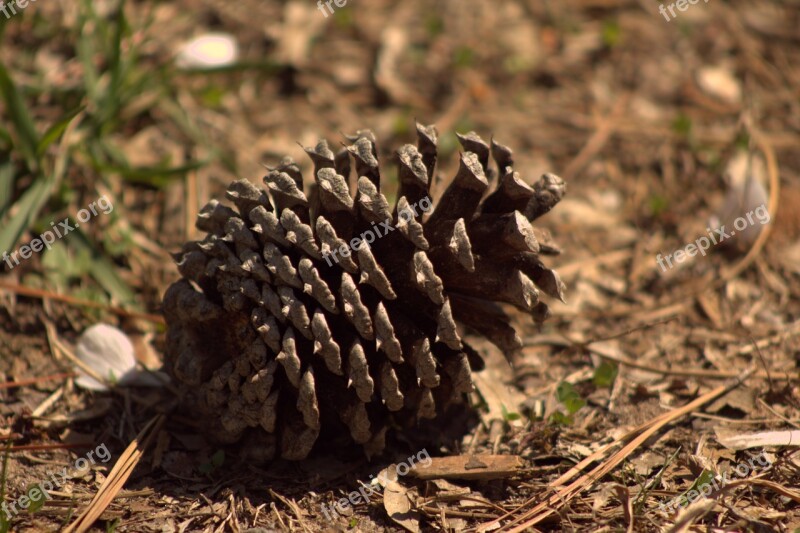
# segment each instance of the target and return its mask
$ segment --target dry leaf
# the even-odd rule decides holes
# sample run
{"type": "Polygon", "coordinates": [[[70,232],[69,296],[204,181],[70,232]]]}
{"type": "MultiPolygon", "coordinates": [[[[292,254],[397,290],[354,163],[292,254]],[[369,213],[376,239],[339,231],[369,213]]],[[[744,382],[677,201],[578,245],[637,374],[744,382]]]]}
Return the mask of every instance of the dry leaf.
{"type": "Polygon", "coordinates": [[[443,479],[435,479],[430,481],[430,484],[436,487],[437,498],[441,499],[467,495],[471,493],[471,490],[467,487],[462,487],[449,482],[443,479]]]}
{"type": "Polygon", "coordinates": [[[416,533],[420,533],[419,518],[419,513],[414,510],[414,506],[409,494],[409,490],[399,483],[396,469],[396,465],[391,465],[379,473],[377,477],[380,483],[384,488],[383,499],[384,507],[388,515],[393,521],[407,530],[416,533]]]}
{"type": "Polygon", "coordinates": [[[732,391],[714,402],[707,407],[707,412],[716,413],[727,407],[739,410],[746,414],[751,414],[755,408],[755,391],[751,389],[741,388],[732,391]]]}
{"type": "Polygon", "coordinates": [[[505,421],[514,426],[521,427],[523,423],[522,419],[510,420],[507,414],[519,413],[519,407],[526,399],[513,384],[513,373],[510,366],[491,349],[486,359],[486,368],[482,371],[473,373],[473,379],[476,389],[488,407],[488,411],[481,410],[481,419],[486,427],[490,427],[492,421],[496,420],[505,421]]]}

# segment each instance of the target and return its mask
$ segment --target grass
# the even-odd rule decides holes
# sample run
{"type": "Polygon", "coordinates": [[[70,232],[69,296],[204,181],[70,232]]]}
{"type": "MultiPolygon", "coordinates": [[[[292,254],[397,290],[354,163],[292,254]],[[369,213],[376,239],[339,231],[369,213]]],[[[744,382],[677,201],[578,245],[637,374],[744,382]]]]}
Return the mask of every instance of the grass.
{"type": "MultiPolygon", "coordinates": [[[[154,64],[141,53],[147,42],[147,29],[151,21],[152,6],[144,6],[145,12],[135,31],[126,17],[125,2],[120,1],[111,14],[101,15],[90,0],[81,0],[73,27],[63,27],[29,9],[7,20],[0,20],[0,39],[15,25],[23,25],[28,33],[58,40],[63,33],[64,45],[71,45],[81,72],[81,82],[63,87],[46,85],[32,66],[34,60],[21,49],[13,58],[14,65],[0,63],[0,99],[4,105],[0,130],[0,252],[11,253],[54,223],[68,217],[74,222],[75,213],[106,191],[118,190],[126,183],[157,190],[210,162],[214,157],[201,161],[160,161],[158,165],[147,167],[131,165],[115,138],[129,138],[147,125],[168,116],[173,127],[195,145],[206,141],[187,113],[174,103],[176,72],[170,63],[154,64]],[[47,124],[41,115],[58,116],[47,124]],[[46,94],[48,106],[37,105],[46,94]]],[[[135,252],[129,232],[118,230],[129,225],[115,210],[102,221],[103,231],[79,228],[41,254],[46,275],[27,273],[22,282],[59,291],[80,290],[84,297],[130,305],[135,303],[135,293],[119,273],[127,266],[126,257],[135,252]]]]}

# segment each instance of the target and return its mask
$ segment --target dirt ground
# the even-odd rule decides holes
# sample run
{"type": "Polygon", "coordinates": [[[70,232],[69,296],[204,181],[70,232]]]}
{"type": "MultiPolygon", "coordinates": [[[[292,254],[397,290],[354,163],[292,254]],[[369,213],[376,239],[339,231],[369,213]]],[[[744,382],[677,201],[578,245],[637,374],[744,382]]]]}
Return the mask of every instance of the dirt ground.
{"type": "Polygon", "coordinates": [[[0,241],[22,219],[10,252],[103,194],[114,200],[113,214],[98,215],[55,248],[0,272],[0,439],[5,445],[2,500],[19,505],[29,488],[48,479],[60,480],[43,507],[15,513],[0,531],[60,531],[93,506],[125,464],[133,471],[89,530],[124,531],[800,531],[800,10],[797,0],[646,2],[642,0],[487,1],[349,0],[327,17],[311,0],[112,2],[37,2],[0,21],[0,241]],[[157,370],[163,354],[162,294],[179,277],[170,254],[197,233],[191,224],[199,208],[237,178],[259,179],[286,154],[310,168],[302,147],[364,128],[374,130],[383,161],[414,136],[414,121],[436,125],[441,135],[438,193],[458,165],[456,133],[473,131],[513,148],[516,168],[530,184],[547,171],[568,181],[567,197],[535,225],[549,232],[563,253],[549,260],[567,286],[565,302],[549,302],[553,316],[540,328],[522,312],[514,320],[525,347],[512,358],[470,331],[463,332],[488,362],[470,398],[481,421],[464,436],[443,432],[441,446],[425,448],[444,474],[430,481],[408,474],[377,488],[370,500],[332,514],[329,506],[420,450],[416,436],[394,437],[388,453],[370,463],[359,452],[323,451],[307,461],[264,463],[204,439],[191,415],[181,411],[170,388],[120,387],[108,394],[76,387],[68,352],[84,329],[97,322],[112,323],[131,336],[141,364],[157,370]],[[184,41],[207,32],[225,32],[238,41],[237,63],[212,70],[178,67],[175,60],[184,41]],[[510,471],[497,467],[481,479],[461,480],[448,457],[477,458],[495,454],[510,471]],[[42,138],[40,150],[26,150],[25,114],[42,138]],[[39,186],[46,187],[37,204],[25,199],[39,186]],[[138,438],[140,452],[128,448],[138,438]]]}

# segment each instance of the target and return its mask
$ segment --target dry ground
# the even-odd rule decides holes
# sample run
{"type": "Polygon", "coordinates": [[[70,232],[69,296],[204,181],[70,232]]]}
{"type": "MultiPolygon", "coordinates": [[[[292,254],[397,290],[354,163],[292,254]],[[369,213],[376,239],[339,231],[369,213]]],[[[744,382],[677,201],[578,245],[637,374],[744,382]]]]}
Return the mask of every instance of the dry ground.
{"type": "Polygon", "coordinates": [[[800,531],[800,468],[797,439],[736,451],[725,437],[800,428],[800,5],[797,1],[699,2],[667,22],[655,2],[627,0],[393,2],[352,0],[325,19],[311,1],[175,2],[127,2],[119,52],[113,52],[116,2],[34,3],[5,23],[0,57],[40,132],[80,103],[86,106],[74,127],[43,153],[45,172],[29,172],[8,98],[0,106],[0,214],[66,160],[55,187],[18,242],[30,241],[43,221],[60,220],[104,193],[114,199],[114,216],[95,218],[84,235],[115,274],[113,283],[85,261],[69,239],[65,256],[43,254],[0,276],[0,438],[8,442],[6,502],[103,443],[113,452],[112,460],[71,475],[42,509],[13,518],[12,531],[57,530],[71,522],[89,502],[133,438],[159,413],[168,414],[126,484],[93,528],[120,531],[403,531],[466,530],[502,518],[503,532],[517,526],[548,530],[654,530],[800,531]],[[433,456],[484,453],[519,455],[524,467],[510,478],[479,481],[420,481],[406,477],[348,515],[327,523],[320,509],[416,449],[400,440],[380,462],[324,454],[306,463],[260,465],[203,441],[167,390],[127,389],[110,394],[86,393],[58,374],[72,370],[56,341],[72,342],[87,325],[101,320],[118,324],[142,343],[147,365],[158,367],[163,333],[157,319],[110,312],[108,302],[158,315],[161,293],[178,276],[168,254],[194,231],[185,221],[235,177],[261,178],[263,167],[285,154],[305,162],[300,146],[367,127],[375,131],[385,155],[412,137],[414,119],[435,124],[443,135],[440,176],[452,175],[458,149],[452,132],[473,130],[515,148],[516,166],[530,182],[547,170],[568,179],[568,197],[542,221],[564,252],[552,262],[568,286],[567,304],[552,303],[553,316],[541,330],[522,314],[516,321],[526,346],[510,368],[496,348],[476,341],[490,364],[477,386],[489,411],[472,433],[429,452],[433,456]],[[656,261],[707,234],[710,219],[738,189],[726,177],[752,175],[764,194],[750,190],[751,209],[763,203],[771,218],[757,240],[746,233],[668,269],[656,261]],[[176,70],[170,61],[182,40],[205,31],[228,31],[240,41],[242,59],[234,68],[199,73],[176,70]],[[772,466],[754,469],[676,515],[658,506],[702,483],[708,472],[726,472],[759,454],[772,466]],[[579,461],[638,427],[655,429],[616,457],[611,450],[585,465],[579,461]],[[609,468],[553,498],[556,480],[575,465],[609,468]],[[22,286],[102,302],[100,310],[26,293],[22,286]],[[730,384],[730,389],[654,428],[658,417],[730,384]],[[388,517],[400,499],[412,502],[407,515],[388,517]],[[734,377],[753,370],[737,387],[734,377]]]}

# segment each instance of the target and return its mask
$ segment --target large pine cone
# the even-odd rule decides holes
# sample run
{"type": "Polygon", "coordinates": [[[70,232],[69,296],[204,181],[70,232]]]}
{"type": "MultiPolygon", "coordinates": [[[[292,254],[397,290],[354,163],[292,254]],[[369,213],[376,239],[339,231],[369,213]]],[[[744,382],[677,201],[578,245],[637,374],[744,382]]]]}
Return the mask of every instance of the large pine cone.
{"type": "Polygon", "coordinates": [[[176,259],[183,278],[166,291],[163,310],[168,324],[166,364],[188,403],[218,441],[230,443],[246,437],[261,447],[266,458],[305,459],[321,434],[362,444],[368,456],[383,450],[387,427],[413,428],[421,419],[435,418],[472,390],[471,366],[481,363],[479,355],[461,340],[456,321],[481,333],[508,354],[522,345],[497,301],[512,304],[542,321],[548,313],[536,287],[550,296],[562,298],[563,285],[556,273],[542,265],[539,255],[558,252],[529,222],[552,209],[565,193],[564,181],[548,173],[530,188],[512,169],[512,150],[493,141],[490,147],[474,133],[458,137],[464,149],[457,174],[425,221],[423,215],[431,209],[430,188],[437,157],[435,128],[417,124],[418,143],[398,149],[399,198],[392,209],[380,191],[380,171],[373,133],[361,130],[336,156],[325,141],[305,150],[313,161],[315,184],[306,198],[300,169],[289,157],[265,177],[266,191],[243,179],[232,183],[226,193],[236,210],[213,200],[199,214],[196,227],[209,234],[201,241],[187,243],[176,259]],[[356,187],[351,187],[351,158],[355,165],[356,187]],[[487,195],[490,181],[499,177],[494,191],[487,195]],[[490,154],[498,169],[489,167],[490,154]]]}

